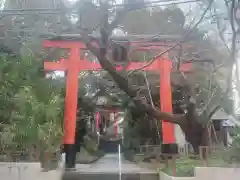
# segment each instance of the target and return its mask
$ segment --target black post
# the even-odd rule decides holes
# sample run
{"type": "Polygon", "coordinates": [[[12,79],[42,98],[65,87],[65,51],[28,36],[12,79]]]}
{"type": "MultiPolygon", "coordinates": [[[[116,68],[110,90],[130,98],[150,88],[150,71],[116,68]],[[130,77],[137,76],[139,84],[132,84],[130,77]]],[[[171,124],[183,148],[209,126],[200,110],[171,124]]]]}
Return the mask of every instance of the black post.
{"type": "Polygon", "coordinates": [[[87,132],[86,127],[86,123],[84,119],[79,119],[81,120],[77,120],[76,124],[75,139],[75,144],[65,144],[64,147],[64,152],[66,153],[65,162],[65,170],[68,171],[74,171],[76,166],[76,158],[77,152],[80,152],[81,144],[82,144],[84,140],[84,136],[85,136],[87,132]]]}
{"type": "Polygon", "coordinates": [[[66,144],[65,143],[64,148],[66,154],[65,161],[65,170],[68,171],[73,171],[75,170],[76,162],[76,153],[77,155],[75,144],[66,144]]]}

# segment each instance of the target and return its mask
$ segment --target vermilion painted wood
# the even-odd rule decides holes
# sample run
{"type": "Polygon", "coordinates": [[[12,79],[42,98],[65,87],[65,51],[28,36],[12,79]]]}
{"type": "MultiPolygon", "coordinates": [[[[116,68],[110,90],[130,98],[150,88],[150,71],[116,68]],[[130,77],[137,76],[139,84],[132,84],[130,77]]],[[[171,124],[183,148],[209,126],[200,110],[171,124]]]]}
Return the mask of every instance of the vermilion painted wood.
{"type": "MultiPolygon", "coordinates": [[[[64,144],[74,144],[75,139],[76,117],[78,93],[78,74],[80,71],[97,70],[101,70],[102,68],[100,64],[87,61],[87,60],[80,59],[80,49],[86,48],[82,42],[70,41],[52,41],[46,40],[44,42],[44,46],[49,48],[51,47],[55,47],[67,49],[70,49],[70,54],[68,60],[61,59],[59,62],[44,62],[44,69],[53,71],[57,70],[64,71],[68,71],[66,89],[65,105],[64,124],[64,144]]],[[[160,88],[161,104],[161,111],[172,113],[172,100],[170,80],[170,75],[172,68],[172,62],[167,59],[162,57],[157,59],[154,63],[144,68],[144,70],[151,71],[159,71],[161,84],[160,88]]],[[[163,139],[163,143],[168,144],[175,143],[174,125],[163,121],[162,124],[163,139]]],[[[130,62],[126,68],[129,71],[139,68],[147,64],[140,62],[130,62]]],[[[180,70],[185,71],[191,71],[191,64],[189,63],[181,66],[180,70]]],[[[122,66],[116,66],[116,70],[122,70],[122,66]]],[[[160,46],[156,48],[161,48],[160,46]]]]}
{"type": "Polygon", "coordinates": [[[80,57],[80,49],[78,48],[72,48],[70,51],[69,62],[67,66],[68,74],[67,73],[66,90],[65,104],[64,121],[64,144],[74,144],[75,142],[75,138],[76,120],[77,109],[78,91],[78,79],[79,71],[78,66],[75,65],[79,63],[77,56],[78,57],[80,57]]]}
{"type": "MultiPolygon", "coordinates": [[[[54,70],[65,71],[69,68],[70,60],[71,59],[66,60],[62,59],[60,61],[56,62],[45,62],[44,65],[44,69],[47,70],[52,71],[54,70]]],[[[93,71],[102,70],[102,68],[100,64],[92,62],[85,60],[79,60],[77,64],[75,65],[77,66],[79,71],[87,71],[91,70],[93,71]]],[[[161,67],[162,65],[163,67],[163,60],[167,60],[168,59],[160,58],[159,59],[155,61],[150,65],[144,68],[143,70],[152,71],[159,71],[159,63],[161,67]]],[[[137,69],[147,64],[148,63],[136,62],[132,62],[125,66],[124,68],[129,71],[137,69]]],[[[188,72],[191,71],[192,67],[192,64],[190,63],[185,63],[187,64],[182,64],[180,68],[180,71],[184,72],[188,72]]],[[[121,71],[123,68],[122,66],[115,66],[116,70],[121,71]]],[[[172,63],[170,62],[171,63],[170,66],[171,67],[170,71],[172,71],[172,63]]]]}
{"type": "MultiPolygon", "coordinates": [[[[80,41],[62,40],[45,40],[44,43],[44,47],[55,47],[67,49],[77,47],[82,49],[86,49],[86,48],[85,44],[80,41]]],[[[171,43],[161,42],[143,42],[145,43],[138,41],[140,42],[130,42],[129,45],[133,47],[140,48],[144,48],[158,49],[162,49],[164,48],[173,46],[175,43],[176,42],[171,43]]],[[[182,48],[191,48],[191,46],[189,45],[182,45],[182,48]]],[[[180,45],[178,46],[176,46],[175,49],[178,49],[180,45]]],[[[95,44],[97,43],[95,40],[95,44]]]]}
{"type": "Polygon", "coordinates": [[[79,48],[80,49],[86,48],[86,47],[82,42],[78,41],[55,41],[45,40],[43,45],[45,46],[43,47],[49,48],[53,47],[65,49],[79,48]]]}
{"type": "Polygon", "coordinates": [[[96,112],[95,116],[96,128],[97,132],[99,132],[100,118],[100,113],[98,112],[96,112]]]}
{"type": "MultiPolygon", "coordinates": [[[[158,71],[159,69],[160,81],[160,101],[161,111],[164,112],[172,113],[172,100],[171,81],[171,73],[172,65],[171,61],[165,59],[163,60],[158,60],[159,66],[158,71]]],[[[164,143],[167,144],[171,144],[175,143],[175,126],[171,123],[167,123],[169,122],[162,121],[162,138],[164,143]]]]}

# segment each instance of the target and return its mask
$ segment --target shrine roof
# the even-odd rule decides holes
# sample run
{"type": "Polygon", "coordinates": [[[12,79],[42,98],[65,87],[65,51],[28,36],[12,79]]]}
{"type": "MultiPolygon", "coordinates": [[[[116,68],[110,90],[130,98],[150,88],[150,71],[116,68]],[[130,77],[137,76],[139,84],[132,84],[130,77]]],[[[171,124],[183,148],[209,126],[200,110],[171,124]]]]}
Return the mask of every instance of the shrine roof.
{"type": "MultiPolygon", "coordinates": [[[[147,42],[166,41],[176,41],[183,40],[183,36],[175,35],[129,35],[125,36],[122,36],[110,38],[113,40],[120,41],[143,41],[147,42]]],[[[41,36],[47,40],[76,40],[81,41],[82,39],[82,38],[81,34],[59,34],[61,35],[53,34],[46,34],[41,36]]],[[[92,34],[88,36],[92,38],[93,39],[100,39],[100,37],[101,36],[92,34]]],[[[190,36],[189,36],[188,39],[195,38],[190,36]]]]}

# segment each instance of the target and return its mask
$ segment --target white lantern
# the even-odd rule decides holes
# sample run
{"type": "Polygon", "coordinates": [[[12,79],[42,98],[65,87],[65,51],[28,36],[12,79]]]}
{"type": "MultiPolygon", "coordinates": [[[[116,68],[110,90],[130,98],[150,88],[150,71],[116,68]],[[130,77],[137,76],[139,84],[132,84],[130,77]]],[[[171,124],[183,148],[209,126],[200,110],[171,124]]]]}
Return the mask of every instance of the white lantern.
{"type": "Polygon", "coordinates": [[[95,104],[100,105],[106,105],[107,103],[107,98],[104,96],[99,96],[97,100],[97,103],[95,104]]]}
{"type": "Polygon", "coordinates": [[[113,30],[111,36],[112,37],[125,37],[126,35],[126,34],[123,29],[123,26],[120,26],[114,29],[113,30]]]}

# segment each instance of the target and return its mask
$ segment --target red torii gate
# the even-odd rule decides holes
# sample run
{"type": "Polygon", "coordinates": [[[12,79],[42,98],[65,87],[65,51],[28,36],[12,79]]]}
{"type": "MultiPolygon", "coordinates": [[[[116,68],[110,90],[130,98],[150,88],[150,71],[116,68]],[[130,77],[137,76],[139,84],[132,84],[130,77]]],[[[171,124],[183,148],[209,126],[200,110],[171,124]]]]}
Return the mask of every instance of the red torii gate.
{"type": "MultiPolygon", "coordinates": [[[[80,51],[83,49],[87,49],[83,42],[79,41],[65,40],[44,40],[44,47],[49,48],[56,47],[54,48],[70,49],[68,60],[61,59],[60,61],[56,62],[44,62],[44,69],[51,71],[68,71],[67,75],[66,90],[65,104],[64,123],[64,144],[71,145],[75,143],[76,113],[77,109],[78,89],[78,75],[80,71],[98,70],[102,69],[101,65],[97,63],[91,62],[85,59],[80,59],[80,51]]],[[[143,69],[149,71],[158,71],[160,75],[160,92],[161,102],[160,100],[161,111],[172,113],[172,105],[171,82],[170,75],[172,68],[172,63],[166,56],[156,59],[154,63],[143,69]]],[[[175,144],[174,124],[162,121],[162,128],[163,144],[175,144]]],[[[130,62],[126,68],[129,71],[140,68],[146,64],[141,62],[130,62]]],[[[191,64],[183,64],[180,69],[182,71],[189,71],[191,68],[191,64]]],[[[152,45],[154,46],[150,48],[159,49],[164,49],[161,47],[152,45]]],[[[116,70],[122,70],[122,66],[116,66],[116,70]]]]}

